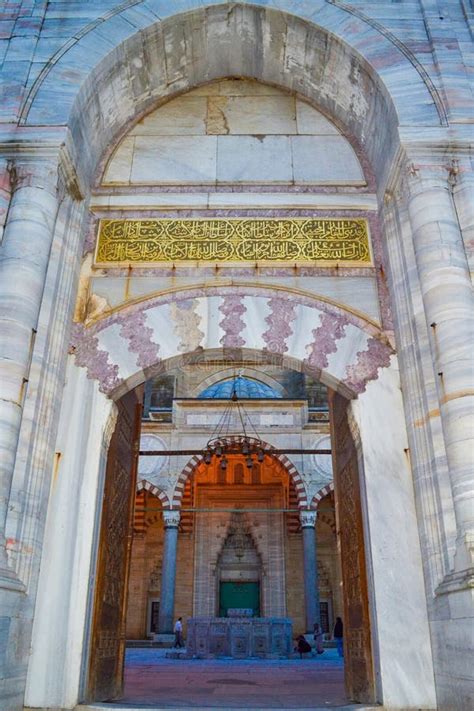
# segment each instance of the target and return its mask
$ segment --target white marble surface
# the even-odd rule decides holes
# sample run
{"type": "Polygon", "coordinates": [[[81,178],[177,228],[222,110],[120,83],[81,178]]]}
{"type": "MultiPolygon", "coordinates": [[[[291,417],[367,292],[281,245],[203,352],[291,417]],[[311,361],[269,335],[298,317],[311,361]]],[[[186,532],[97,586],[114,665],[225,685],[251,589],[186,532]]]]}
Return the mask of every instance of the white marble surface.
{"type": "Polygon", "coordinates": [[[216,169],[217,143],[214,136],[157,136],[152,140],[147,136],[136,136],[130,178],[130,183],[206,183],[215,181],[216,169]]]}
{"type": "Polygon", "coordinates": [[[139,121],[131,131],[129,136],[198,135],[206,135],[207,98],[203,97],[183,95],[165,104],[139,121]]]}
{"type": "Polygon", "coordinates": [[[56,478],[52,483],[44,543],[45,554],[42,559],[24,705],[41,708],[46,705],[63,708],[73,708],[78,700],[81,671],[91,603],[89,577],[97,539],[102,485],[107,449],[104,445],[104,434],[113,411],[114,404],[98,391],[95,383],[87,379],[85,371],[74,366],[70,358],[56,449],[61,456],[56,478]]]}
{"type": "Polygon", "coordinates": [[[262,135],[261,137],[247,136],[218,136],[218,152],[216,181],[225,183],[236,182],[250,183],[265,182],[290,183],[293,179],[293,173],[291,149],[289,138],[285,136],[262,135]]]}
{"type": "Polygon", "coordinates": [[[397,362],[395,355],[390,368],[379,371],[379,378],[368,385],[365,393],[351,403],[351,409],[360,431],[363,470],[361,483],[370,597],[371,622],[377,643],[377,657],[384,708],[433,708],[437,706],[421,554],[412,479],[397,362]]]}
{"type": "Polygon", "coordinates": [[[249,81],[217,82],[173,99],[141,119],[119,145],[106,166],[103,181],[105,185],[227,182],[262,183],[268,182],[355,185],[364,185],[363,171],[349,142],[329,120],[308,103],[287,92],[249,81]]]}
{"type": "Polygon", "coordinates": [[[290,138],[293,163],[293,178],[295,183],[318,183],[364,185],[365,181],[362,169],[353,149],[346,139],[341,136],[300,136],[290,138]]]}

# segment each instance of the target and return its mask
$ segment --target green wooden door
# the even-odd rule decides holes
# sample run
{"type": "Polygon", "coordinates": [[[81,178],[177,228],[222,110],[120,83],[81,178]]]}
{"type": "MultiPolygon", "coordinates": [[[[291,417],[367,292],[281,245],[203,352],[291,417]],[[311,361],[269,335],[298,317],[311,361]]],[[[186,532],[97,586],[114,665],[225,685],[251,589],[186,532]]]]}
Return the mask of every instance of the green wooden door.
{"type": "Polygon", "coordinates": [[[219,617],[226,617],[228,608],[252,608],[254,616],[260,616],[260,586],[258,582],[220,582],[220,594],[219,617]]]}

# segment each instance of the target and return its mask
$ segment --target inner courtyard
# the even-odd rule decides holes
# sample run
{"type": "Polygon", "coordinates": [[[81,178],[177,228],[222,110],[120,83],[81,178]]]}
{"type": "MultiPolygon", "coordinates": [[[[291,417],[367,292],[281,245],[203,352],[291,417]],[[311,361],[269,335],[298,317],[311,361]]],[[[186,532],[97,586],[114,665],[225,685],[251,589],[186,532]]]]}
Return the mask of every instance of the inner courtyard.
{"type": "Polygon", "coordinates": [[[304,374],[257,361],[236,363],[232,370],[241,374],[229,377],[229,362],[220,365],[214,361],[201,361],[197,369],[190,365],[147,382],[145,388],[140,450],[183,450],[204,445],[221,423],[229,436],[244,436],[236,406],[224,423],[224,414],[229,405],[233,387],[241,403],[243,424],[249,436],[258,437],[274,448],[327,449],[329,454],[293,455],[293,463],[281,455],[272,456],[270,449],[259,459],[240,453],[185,464],[179,511],[173,616],[166,629],[160,629],[159,616],[164,538],[167,514],[160,497],[181,457],[141,456],[138,466],[138,490],[136,494],[128,596],[126,636],[131,640],[149,639],[160,633],[172,633],[175,619],[182,615],[186,637],[186,618],[198,616],[227,617],[227,608],[252,608],[255,617],[290,617],[294,636],[313,632],[314,622],[321,623],[324,634],[331,637],[337,615],[343,617],[341,572],[337,549],[327,394],[326,388],[304,374]],[[311,512],[306,511],[304,525],[312,527],[317,565],[312,582],[314,589],[309,614],[316,616],[307,622],[304,587],[305,565],[300,515],[301,481],[311,481],[311,512]],[[305,468],[312,472],[306,478],[305,468]]]}

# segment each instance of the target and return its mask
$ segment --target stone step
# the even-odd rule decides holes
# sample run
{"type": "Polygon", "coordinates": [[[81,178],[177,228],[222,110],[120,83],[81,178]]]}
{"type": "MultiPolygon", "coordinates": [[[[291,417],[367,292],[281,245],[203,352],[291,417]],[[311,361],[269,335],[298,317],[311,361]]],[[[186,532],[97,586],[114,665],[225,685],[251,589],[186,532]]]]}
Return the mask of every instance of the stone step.
{"type": "MultiPolygon", "coordinates": [[[[119,703],[100,703],[76,706],[74,711],[171,711],[206,711],[271,711],[271,707],[251,706],[246,705],[241,707],[233,706],[228,707],[218,706],[169,706],[141,704],[137,706],[119,703]]],[[[313,706],[310,711],[328,711],[328,709],[334,708],[338,711],[384,711],[384,707],[379,705],[349,704],[348,705],[333,707],[327,706],[313,706]]],[[[285,707],[279,706],[277,711],[305,711],[300,707],[285,707]]]]}

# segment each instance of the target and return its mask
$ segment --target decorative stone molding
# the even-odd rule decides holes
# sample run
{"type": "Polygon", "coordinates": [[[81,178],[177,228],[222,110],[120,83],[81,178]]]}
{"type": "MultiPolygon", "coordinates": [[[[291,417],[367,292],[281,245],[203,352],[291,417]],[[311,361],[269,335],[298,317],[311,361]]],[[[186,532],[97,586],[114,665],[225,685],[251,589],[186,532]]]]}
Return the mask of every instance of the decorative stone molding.
{"type": "Polygon", "coordinates": [[[113,365],[108,362],[108,353],[100,349],[98,339],[90,330],[86,329],[80,324],[73,324],[71,332],[69,352],[75,355],[76,364],[81,367],[86,367],[89,379],[95,379],[99,381],[99,389],[106,394],[121,384],[118,374],[119,370],[118,365],[113,365]]]}
{"type": "Polygon", "coordinates": [[[177,303],[171,304],[171,314],[175,324],[174,330],[181,340],[178,346],[178,350],[184,353],[193,351],[200,346],[206,334],[198,328],[201,321],[201,316],[195,311],[199,301],[195,299],[190,299],[177,303]]]}
{"type": "Polygon", "coordinates": [[[219,325],[224,331],[224,335],[219,341],[224,347],[237,348],[245,345],[245,341],[240,334],[245,328],[245,323],[242,319],[242,315],[246,312],[246,308],[242,302],[242,296],[233,294],[224,296],[222,303],[219,307],[219,311],[226,317],[220,321],[219,325]]]}
{"type": "Polygon", "coordinates": [[[316,524],[317,515],[317,511],[313,510],[301,510],[299,513],[300,522],[302,528],[314,528],[316,524]]]}
{"type": "Polygon", "coordinates": [[[324,313],[321,317],[320,326],[312,331],[312,334],[314,339],[312,344],[310,353],[307,359],[307,364],[320,370],[328,366],[328,355],[337,351],[337,341],[343,337],[344,333],[344,328],[348,325],[349,321],[342,316],[336,316],[324,313]]]}
{"type": "Polygon", "coordinates": [[[133,316],[123,320],[121,328],[120,335],[129,340],[129,351],[137,355],[136,362],[138,367],[146,368],[156,364],[159,360],[159,345],[153,342],[152,338],[153,334],[153,330],[146,325],[146,312],[136,312],[133,316]]]}
{"type": "Polygon", "coordinates": [[[262,337],[267,346],[268,350],[275,353],[284,353],[289,350],[286,341],[293,333],[291,324],[296,317],[295,305],[287,300],[279,298],[273,298],[267,303],[271,310],[271,314],[264,319],[269,326],[268,330],[263,333],[262,337]]]}
{"type": "Polygon", "coordinates": [[[364,392],[367,382],[376,378],[379,367],[388,367],[390,363],[390,359],[393,352],[391,347],[385,343],[372,337],[368,342],[368,347],[366,351],[360,351],[356,354],[358,359],[356,365],[346,367],[346,376],[343,381],[346,386],[354,392],[359,394],[364,392]]]}
{"type": "MultiPolygon", "coordinates": [[[[71,337],[71,352],[75,352],[77,365],[87,367],[89,377],[100,381],[100,390],[112,396],[116,390],[122,395],[124,381],[132,377],[135,384],[140,372],[156,365],[160,358],[180,356],[183,345],[181,314],[181,304],[200,299],[199,308],[213,309],[205,323],[200,323],[199,342],[205,342],[207,348],[261,348],[266,341],[265,354],[273,352],[278,359],[285,356],[298,359],[309,369],[316,369],[325,381],[319,365],[327,372],[327,382],[334,388],[334,379],[347,389],[347,397],[353,397],[364,391],[367,381],[377,378],[378,368],[388,366],[393,349],[386,334],[374,323],[329,301],[275,288],[233,285],[210,287],[195,287],[165,294],[121,308],[99,320],[86,325],[74,324],[71,337]],[[278,299],[282,300],[282,292],[290,305],[285,312],[296,323],[301,318],[305,324],[298,340],[287,337],[283,329],[279,338],[269,337],[276,327],[273,317],[265,316],[278,299]],[[344,376],[332,375],[340,345],[347,364],[344,376]],[[137,372],[131,372],[129,355],[122,354],[117,342],[117,336],[123,340],[124,350],[136,354],[137,372]],[[220,312],[225,314],[219,325],[225,332],[224,336],[210,325],[220,312]],[[169,323],[169,332],[165,334],[152,325],[166,319],[169,323]],[[319,321],[320,326],[312,331],[312,340],[307,344],[305,333],[311,333],[311,325],[319,321]],[[361,350],[348,347],[346,339],[353,340],[361,350]],[[114,343],[113,349],[106,348],[105,344],[111,339],[114,343]],[[265,327],[269,324],[268,318],[273,319],[269,329],[265,327]],[[206,303],[212,297],[220,297],[206,303]]],[[[339,373],[344,371],[344,363],[337,366],[339,373]]]]}
{"type": "Polygon", "coordinates": [[[163,510],[163,516],[165,528],[177,528],[179,525],[181,516],[180,511],[176,510],[163,510]]]}

